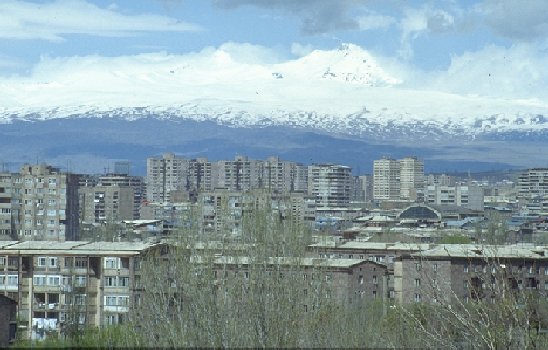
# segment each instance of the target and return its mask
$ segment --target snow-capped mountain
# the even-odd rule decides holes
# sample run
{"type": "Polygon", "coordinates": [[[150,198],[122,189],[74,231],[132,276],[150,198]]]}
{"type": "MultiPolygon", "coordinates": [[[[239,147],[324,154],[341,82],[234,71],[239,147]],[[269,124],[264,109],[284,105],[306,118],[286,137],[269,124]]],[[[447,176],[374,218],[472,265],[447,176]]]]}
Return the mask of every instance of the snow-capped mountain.
{"type": "Polygon", "coordinates": [[[336,50],[316,50],[301,58],[273,63],[249,62],[231,51],[222,48],[185,56],[158,54],[138,55],[130,61],[119,58],[86,57],[66,59],[52,59],[33,72],[32,78],[8,79],[0,82],[0,122],[7,123],[17,120],[47,120],[55,118],[67,118],[116,117],[131,120],[153,116],[163,119],[177,119],[214,122],[235,127],[268,126],[286,126],[383,139],[441,139],[451,136],[474,138],[479,136],[506,135],[510,133],[546,134],[548,127],[548,103],[533,99],[521,100],[476,96],[464,96],[453,93],[412,88],[401,79],[382,68],[368,52],[353,44],[345,44],[336,50]]]}

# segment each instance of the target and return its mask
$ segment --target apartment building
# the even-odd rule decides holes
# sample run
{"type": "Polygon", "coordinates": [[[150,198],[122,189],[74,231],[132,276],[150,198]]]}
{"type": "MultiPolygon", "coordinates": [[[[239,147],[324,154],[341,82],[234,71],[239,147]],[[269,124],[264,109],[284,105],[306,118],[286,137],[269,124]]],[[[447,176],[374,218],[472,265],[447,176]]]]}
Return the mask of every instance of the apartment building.
{"type": "Polygon", "coordinates": [[[269,157],[267,160],[263,162],[262,187],[270,191],[278,193],[303,192],[307,192],[307,167],[302,164],[289,161],[284,161],[277,157],[269,157]]]}
{"type": "Polygon", "coordinates": [[[102,187],[123,188],[131,189],[133,193],[131,213],[131,219],[139,219],[139,212],[141,204],[146,198],[146,185],[142,176],[134,176],[114,173],[99,176],[97,185],[102,187]]]}
{"type": "Polygon", "coordinates": [[[384,158],[379,160],[375,160],[373,166],[373,199],[376,201],[390,201],[399,200],[401,191],[400,182],[400,162],[391,158],[384,158]]]}
{"type": "Polygon", "coordinates": [[[314,164],[308,167],[308,194],[314,198],[317,207],[348,207],[350,203],[351,191],[351,176],[352,168],[345,166],[327,163],[323,164],[314,164]]]}
{"type": "Polygon", "coordinates": [[[77,239],[79,231],[78,208],[78,176],[62,172],[58,169],[44,164],[34,165],[25,164],[21,168],[20,173],[0,173],[0,233],[7,236],[24,240],[46,239],[60,241],[77,239]]]}
{"type": "Polygon", "coordinates": [[[359,176],[354,176],[353,179],[352,193],[351,200],[358,202],[373,202],[373,177],[370,175],[361,175],[359,176]]]}
{"type": "Polygon", "coordinates": [[[386,157],[373,162],[373,197],[375,201],[395,201],[399,200],[408,201],[423,201],[423,190],[425,181],[424,172],[424,162],[415,157],[408,157],[398,160],[386,157]]]}
{"type": "Polygon", "coordinates": [[[548,196],[548,168],[532,168],[523,172],[519,175],[518,182],[518,197],[522,199],[527,200],[532,199],[536,197],[540,197],[544,198],[548,196]]]}
{"type": "Polygon", "coordinates": [[[139,219],[141,204],[145,197],[145,184],[142,177],[116,174],[109,174],[105,175],[92,177],[84,176],[80,178],[79,196],[80,210],[80,217],[84,222],[91,223],[96,223],[139,219]]]}
{"type": "Polygon", "coordinates": [[[172,153],[165,153],[160,157],[153,157],[147,158],[146,194],[146,197],[149,202],[171,202],[171,192],[177,190],[183,190],[187,179],[189,164],[189,160],[178,156],[172,153]]]}
{"type": "Polygon", "coordinates": [[[18,175],[14,175],[7,173],[0,173],[0,235],[7,237],[15,237],[17,234],[15,228],[15,224],[19,222],[18,212],[19,208],[13,208],[12,199],[16,194],[16,190],[14,186],[14,181],[13,177],[18,175]]]}
{"type": "Polygon", "coordinates": [[[290,288],[298,288],[298,297],[302,298],[303,311],[306,312],[314,307],[314,298],[318,297],[331,299],[343,304],[358,304],[362,301],[366,303],[375,300],[385,300],[387,296],[387,271],[384,265],[369,261],[357,259],[295,258],[286,257],[268,258],[266,262],[255,265],[251,263],[248,257],[240,257],[222,256],[214,260],[215,275],[221,285],[235,279],[244,285],[253,281],[254,273],[261,274],[265,284],[271,283],[283,285],[289,279],[290,288]],[[313,295],[317,293],[323,293],[323,295],[313,295]]]}
{"type": "Polygon", "coordinates": [[[414,157],[406,157],[399,160],[400,166],[400,200],[418,201],[422,201],[423,197],[424,179],[424,162],[414,157]]]}
{"type": "Polygon", "coordinates": [[[518,198],[524,214],[533,215],[548,215],[548,168],[532,168],[521,173],[518,179],[518,198]]]}
{"type": "Polygon", "coordinates": [[[160,245],[144,243],[80,242],[70,241],[62,242],[40,241],[0,241],[0,293],[18,302],[18,317],[20,329],[26,331],[25,337],[32,339],[42,339],[52,333],[60,334],[86,326],[99,326],[123,323],[128,316],[132,306],[140,301],[140,258],[147,252],[153,249],[160,249],[160,245]]]}
{"type": "Polygon", "coordinates": [[[455,297],[462,301],[481,300],[496,303],[499,298],[515,293],[538,293],[544,297],[548,296],[548,246],[518,245],[497,246],[487,245],[470,245],[440,245],[424,251],[401,256],[394,264],[394,283],[396,300],[402,303],[452,301],[455,297]]]}
{"type": "Polygon", "coordinates": [[[253,189],[261,188],[263,185],[263,180],[262,176],[263,172],[263,162],[261,161],[249,159],[247,156],[236,156],[234,160],[221,160],[216,163],[216,176],[215,187],[235,191],[247,191],[253,189]]]}
{"type": "Polygon", "coordinates": [[[133,189],[129,187],[107,186],[97,186],[91,187],[82,187],[79,191],[81,210],[81,217],[83,222],[90,223],[112,222],[124,220],[134,220],[134,193],[133,189]]]}
{"type": "Polygon", "coordinates": [[[457,185],[453,186],[435,185],[426,186],[425,193],[425,202],[430,204],[446,206],[458,206],[474,210],[483,211],[484,207],[484,187],[473,185],[457,185]]]}

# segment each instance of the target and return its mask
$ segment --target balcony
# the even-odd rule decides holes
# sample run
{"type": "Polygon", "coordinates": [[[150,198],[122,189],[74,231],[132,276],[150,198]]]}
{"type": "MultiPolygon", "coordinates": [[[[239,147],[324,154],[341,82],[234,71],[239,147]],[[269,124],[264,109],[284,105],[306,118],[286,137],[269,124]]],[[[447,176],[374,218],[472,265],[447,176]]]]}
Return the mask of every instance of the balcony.
{"type": "Polygon", "coordinates": [[[129,311],[129,307],[127,306],[119,306],[105,305],[104,307],[104,311],[107,312],[127,312],[129,311]]]}
{"type": "Polygon", "coordinates": [[[39,302],[41,303],[34,303],[33,306],[33,310],[38,311],[56,311],[60,309],[60,307],[58,303],[43,303],[39,302]]]}

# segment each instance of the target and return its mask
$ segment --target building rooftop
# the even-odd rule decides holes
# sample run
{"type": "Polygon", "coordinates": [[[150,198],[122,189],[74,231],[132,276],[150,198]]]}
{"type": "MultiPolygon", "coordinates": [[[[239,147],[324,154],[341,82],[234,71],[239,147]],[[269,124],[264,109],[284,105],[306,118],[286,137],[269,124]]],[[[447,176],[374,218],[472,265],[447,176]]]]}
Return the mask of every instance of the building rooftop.
{"type": "MultiPolygon", "coordinates": [[[[364,259],[323,258],[301,257],[271,257],[267,259],[266,265],[285,265],[307,267],[318,267],[341,268],[349,268],[358,264],[365,263],[373,263],[364,259]]],[[[228,256],[221,256],[215,258],[212,262],[219,265],[248,265],[254,261],[248,257],[228,256]]],[[[193,258],[194,262],[202,262],[202,256],[197,256],[193,258]]],[[[261,260],[256,262],[260,264],[264,264],[261,260]]]]}
{"type": "Polygon", "coordinates": [[[135,255],[150,248],[156,244],[141,242],[98,242],[76,241],[57,242],[53,241],[11,241],[10,244],[0,244],[0,251],[15,252],[21,254],[36,255],[40,254],[65,255],[135,255]]]}
{"type": "Polygon", "coordinates": [[[440,245],[428,250],[413,254],[413,257],[443,258],[451,257],[460,258],[518,258],[539,259],[548,260],[548,246],[540,246],[516,244],[514,245],[486,245],[464,244],[447,244],[445,245],[440,245]]]}
{"type": "Polygon", "coordinates": [[[317,243],[309,245],[309,249],[319,248],[330,249],[330,248],[354,250],[358,249],[365,250],[398,250],[421,251],[430,249],[433,246],[429,244],[405,243],[398,243],[400,242],[392,243],[369,242],[359,241],[351,241],[342,244],[336,245],[335,242],[327,242],[317,243]]]}

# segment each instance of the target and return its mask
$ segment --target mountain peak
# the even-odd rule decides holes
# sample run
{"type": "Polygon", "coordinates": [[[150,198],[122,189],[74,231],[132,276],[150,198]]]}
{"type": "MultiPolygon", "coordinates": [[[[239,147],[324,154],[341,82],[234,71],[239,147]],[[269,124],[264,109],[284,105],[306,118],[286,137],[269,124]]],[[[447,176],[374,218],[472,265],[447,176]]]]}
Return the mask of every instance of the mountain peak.
{"type": "Polygon", "coordinates": [[[300,59],[285,64],[288,71],[300,76],[307,75],[309,78],[330,80],[360,84],[371,86],[390,86],[400,84],[401,80],[391,76],[378,65],[373,57],[367,51],[356,45],[347,43],[343,43],[338,49],[330,50],[315,50],[300,59]]]}

